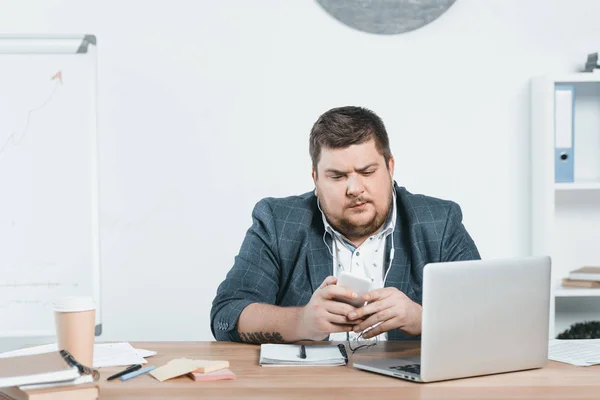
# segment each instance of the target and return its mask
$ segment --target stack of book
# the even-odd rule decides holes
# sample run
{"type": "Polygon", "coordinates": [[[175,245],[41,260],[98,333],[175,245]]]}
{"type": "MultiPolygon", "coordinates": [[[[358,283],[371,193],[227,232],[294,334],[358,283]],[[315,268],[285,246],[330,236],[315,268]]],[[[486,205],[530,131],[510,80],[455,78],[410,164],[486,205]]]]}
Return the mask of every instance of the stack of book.
{"type": "Polygon", "coordinates": [[[563,287],[594,288],[600,288],[600,266],[585,266],[570,272],[568,278],[563,278],[562,283],[563,287]]]}
{"type": "Polygon", "coordinates": [[[0,399],[17,400],[98,400],[99,394],[97,382],[99,376],[98,372],[81,365],[66,351],[32,355],[12,357],[0,359],[0,399]]]}

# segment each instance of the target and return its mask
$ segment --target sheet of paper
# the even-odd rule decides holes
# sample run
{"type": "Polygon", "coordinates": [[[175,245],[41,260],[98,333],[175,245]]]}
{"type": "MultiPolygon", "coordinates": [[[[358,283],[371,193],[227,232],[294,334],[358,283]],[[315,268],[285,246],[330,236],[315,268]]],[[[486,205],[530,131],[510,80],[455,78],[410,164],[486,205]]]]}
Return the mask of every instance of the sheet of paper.
{"type": "MultiPolygon", "coordinates": [[[[119,343],[103,343],[94,345],[94,356],[93,367],[96,368],[114,366],[126,366],[134,364],[144,364],[148,362],[143,358],[152,356],[157,354],[155,351],[136,349],[128,342],[121,342],[119,343]]],[[[0,358],[12,357],[46,353],[54,351],[58,351],[58,345],[54,343],[50,344],[32,347],[1,353],[0,358]]]]}
{"type": "Polygon", "coordinates": [[[588,366],[600,364],[600,340],[593,339],[591,340],[551,340],[549,343],[549,353],[548,358],[551,360],[567,363],[578,366],[588,366]]]}
{"type": "Polygon", "coordinates": [[[140,356],[130,343],[125,342],[119,343],[96,344],[94,347],[94,367],[96,368],[112,366],[123,366],[135,364],[144,364],[148,362],[144,358],[140,356]]]}
{"type": "Polygon", "coordinates": [[[135,349],[140,356],[144,358],[150,357],[155,355],[158,353],[155,351],[153,351],[141,349],[135,349]]]}

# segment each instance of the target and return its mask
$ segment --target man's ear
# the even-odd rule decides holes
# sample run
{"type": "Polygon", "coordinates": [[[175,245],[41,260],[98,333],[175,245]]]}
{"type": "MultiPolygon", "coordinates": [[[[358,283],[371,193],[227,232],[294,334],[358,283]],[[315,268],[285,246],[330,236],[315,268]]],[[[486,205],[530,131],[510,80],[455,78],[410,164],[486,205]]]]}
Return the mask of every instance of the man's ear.
{"type": "Polygon", "coordinates": [[[317,187],[317,173],[313,166],[312,171],[312,173],[311,173],[314,185],[315,185],[314,193],[318,198],[317,187]]]}
{"type": "Polygon", "coordinates": [[[395,166],[395,161],[393,156],[391,156],[388,162],[388,171],[390,175],[390,177],[393,183],[394,168],[395,166]]]}

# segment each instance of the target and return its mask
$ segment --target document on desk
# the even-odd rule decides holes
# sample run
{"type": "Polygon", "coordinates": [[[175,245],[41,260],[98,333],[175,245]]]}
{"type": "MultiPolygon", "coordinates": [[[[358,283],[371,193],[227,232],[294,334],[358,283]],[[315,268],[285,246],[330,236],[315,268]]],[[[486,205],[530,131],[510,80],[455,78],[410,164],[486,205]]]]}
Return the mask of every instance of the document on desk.
{"type": "MultiPolygon", "coordinates": [[[[157,354],[158,352],[141,349],[137,349],[127,342],[121,342],[119,343],[102,343],[94,345],[93,367],[96,368],[114,366],[125,366],[135,364],[143,364],[147,363],[144,357],[149,357],[157,354]]],[[[0,358],[14,357],[28,355],[40,354],[58,351],[58,345],[54,343],[50,344],[25,348],[0,354],[0,358]]]]}
{"type": "Polygon", "coordinates": [[[93,363],[95,368],[114,366],[125,366],[135,364],[144,364],[148,362],[143,358],[158,354],[157,353],[139,349],[135,349],[130,343],[123,342],[121,343],[116,343],[96,344],[94,348],[94,359],[93,363]]]}
{"type": "Polygon", "coordinates": [[[588,366],[600,364],[600,339],[589,339],[567,340],[561,340],[555,339],[549,341],[549,360],[572,364],[578,366],[588,366]]]}

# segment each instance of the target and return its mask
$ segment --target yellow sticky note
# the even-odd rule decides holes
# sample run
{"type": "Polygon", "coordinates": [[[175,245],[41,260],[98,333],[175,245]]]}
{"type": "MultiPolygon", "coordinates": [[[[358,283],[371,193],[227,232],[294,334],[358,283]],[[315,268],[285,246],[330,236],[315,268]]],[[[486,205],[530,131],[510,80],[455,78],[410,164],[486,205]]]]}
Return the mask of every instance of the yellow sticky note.
{"type": "Polygon", "coordinates": [[[183,375],[187,374],[197,369],[197,364],[195,360],[185,359],[175,359],[164,365],[151,371],[150,374],[158,380],[162,382],[163,381],[183,375]]]}
{"type": "Polygon", "coordinates": [[[175,359],[162,366],[155,369],[149,373],[154,377],[161,382],[170,379],[187,374],[191,372],[199,372],[206,373],[216,371],[222,369],[229,368],[228,361],[199,360],[195,360],[184,358],[175,359]]]}
{"type": "Polygon", "coordinates": [[[194,372],[207,373],[227,368],[229,368],[229,361],[219,361],[199,360],[195,360],[197,367],[194,372]]]}

